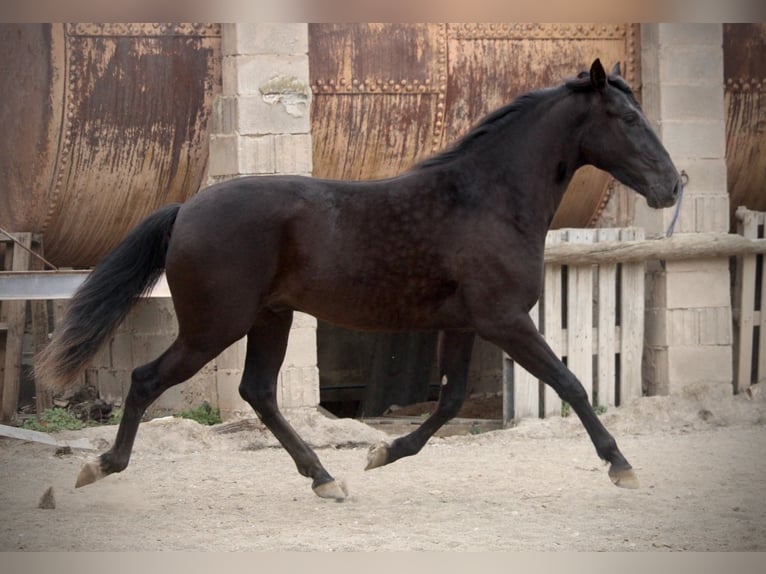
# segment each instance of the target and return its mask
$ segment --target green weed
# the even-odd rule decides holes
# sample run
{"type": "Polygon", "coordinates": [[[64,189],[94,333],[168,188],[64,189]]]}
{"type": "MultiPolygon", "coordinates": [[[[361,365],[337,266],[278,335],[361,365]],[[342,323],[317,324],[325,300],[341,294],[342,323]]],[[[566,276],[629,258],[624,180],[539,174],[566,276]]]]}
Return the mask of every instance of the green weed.
{"type": "Polygon", "coordinates": [[[190,419],[202,424],[211,426],[222,422],[219,408],[213,408],[208,402],[203,402],[200,406],[190,410],[181,412],[176,415],[181,418],[190,419]]]}
{"type": "Polygon", "coordinates": [[[51,433],[63,430],[80,430],[86,426],[81,420],[77,418],[64,408],[55,407],[50,409],[45,410],[39,418],[34,418],[26,420],[22,428],[43,432],[51,433]]]}

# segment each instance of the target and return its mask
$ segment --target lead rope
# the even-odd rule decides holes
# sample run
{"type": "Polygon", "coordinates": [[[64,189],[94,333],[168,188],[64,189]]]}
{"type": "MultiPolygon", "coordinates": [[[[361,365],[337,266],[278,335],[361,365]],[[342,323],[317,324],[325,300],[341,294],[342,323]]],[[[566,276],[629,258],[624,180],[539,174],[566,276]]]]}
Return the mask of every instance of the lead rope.
{"type": "Polygon", "coordinates": [[[681,171],[681,186],[679,191],[678,198],[673,216],[668,228],[666,232],[666,237],[671,237],[673,234],[675,225],[677,221],[680,212],[684,189],[687,184],[689,179],[688,175],[685,171],[681,171]]]}

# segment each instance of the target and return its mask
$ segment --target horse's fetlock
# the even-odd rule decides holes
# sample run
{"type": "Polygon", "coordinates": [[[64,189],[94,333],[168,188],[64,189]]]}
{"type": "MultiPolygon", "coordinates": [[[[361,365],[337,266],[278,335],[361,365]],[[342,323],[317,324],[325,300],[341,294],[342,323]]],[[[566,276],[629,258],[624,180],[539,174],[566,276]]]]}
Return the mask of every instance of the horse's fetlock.
{"type": "Polygon", "coordinates": [[[108,452],[103,454],[99,458],[99,462],[101,469],[105,475],[122,472],[128,466],[129,458],[122,456],[115,456],[115,453],[108,452]]]}

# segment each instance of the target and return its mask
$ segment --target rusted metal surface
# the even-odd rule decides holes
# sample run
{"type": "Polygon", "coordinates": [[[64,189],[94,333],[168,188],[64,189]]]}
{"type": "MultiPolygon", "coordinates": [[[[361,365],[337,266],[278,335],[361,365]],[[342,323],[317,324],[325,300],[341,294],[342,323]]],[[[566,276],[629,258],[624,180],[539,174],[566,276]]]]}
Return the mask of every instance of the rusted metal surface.
{"type": "Polygon", "coordinates": [[[0,144],[0,174],[8,188],[0,197],[0,225],[12,230],[43,232],[46,256],[58,266],[91,266],[146,215],[165,203],[184,200],[196,192],[206,172],[212,99],[220,89],[220,26],[211,24],[78,24],[0,25],[4,69],[0,81],[1,112],[5,133],[0,144]]]}
{"type": "Polygon", "coordinates": [[[745,206],[751,210],[766,211],[766,60],[762,57],[766,49],[766,23],[749,23],[745,24],[724,24],[723,32],[726,125],[727,183],[730,196],[730,217],[732,230],[736,229],[734,214],[738,206],[745,206]]]}
{"type": "MultiPolygon", "coordinates": [[[[312,91],[312,130],[314,175],[322,177],[345,178],[374,178],[395,175],[458,138],[485,114],[529,90],[557,83],[589,65],[597,56],[610,65],[619,61],[629,82],[638,88],[640,55],[638,25],[600,24],[316,24],[309,26],[309,48],[312,91]]],[[[610,175],[587,167],[576,175],[554,220],[554,227],[582,227],[594,224],[603,209],[612,189],[610,175]]]]}

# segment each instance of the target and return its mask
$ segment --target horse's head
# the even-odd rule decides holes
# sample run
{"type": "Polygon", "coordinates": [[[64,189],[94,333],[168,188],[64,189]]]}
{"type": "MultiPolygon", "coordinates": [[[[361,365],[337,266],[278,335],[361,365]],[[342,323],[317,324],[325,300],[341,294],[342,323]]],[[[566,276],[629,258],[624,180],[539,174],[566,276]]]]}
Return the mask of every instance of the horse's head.
{"type": "Polygon", "coordinates": [[[619,64],[608,77],[601,63],[597,58],[592,65],[589,73],[584,72],[567,84],[577,91],[587,92],[590,102],[581,148],[585,163],[591,164],[610,173],[617,179],[645,197],[649,206],[655,208],[669,207],[675,203],[681,186],[681,179],[668,153],[653,130],[629,87],[620,75],[619,64]]]}

